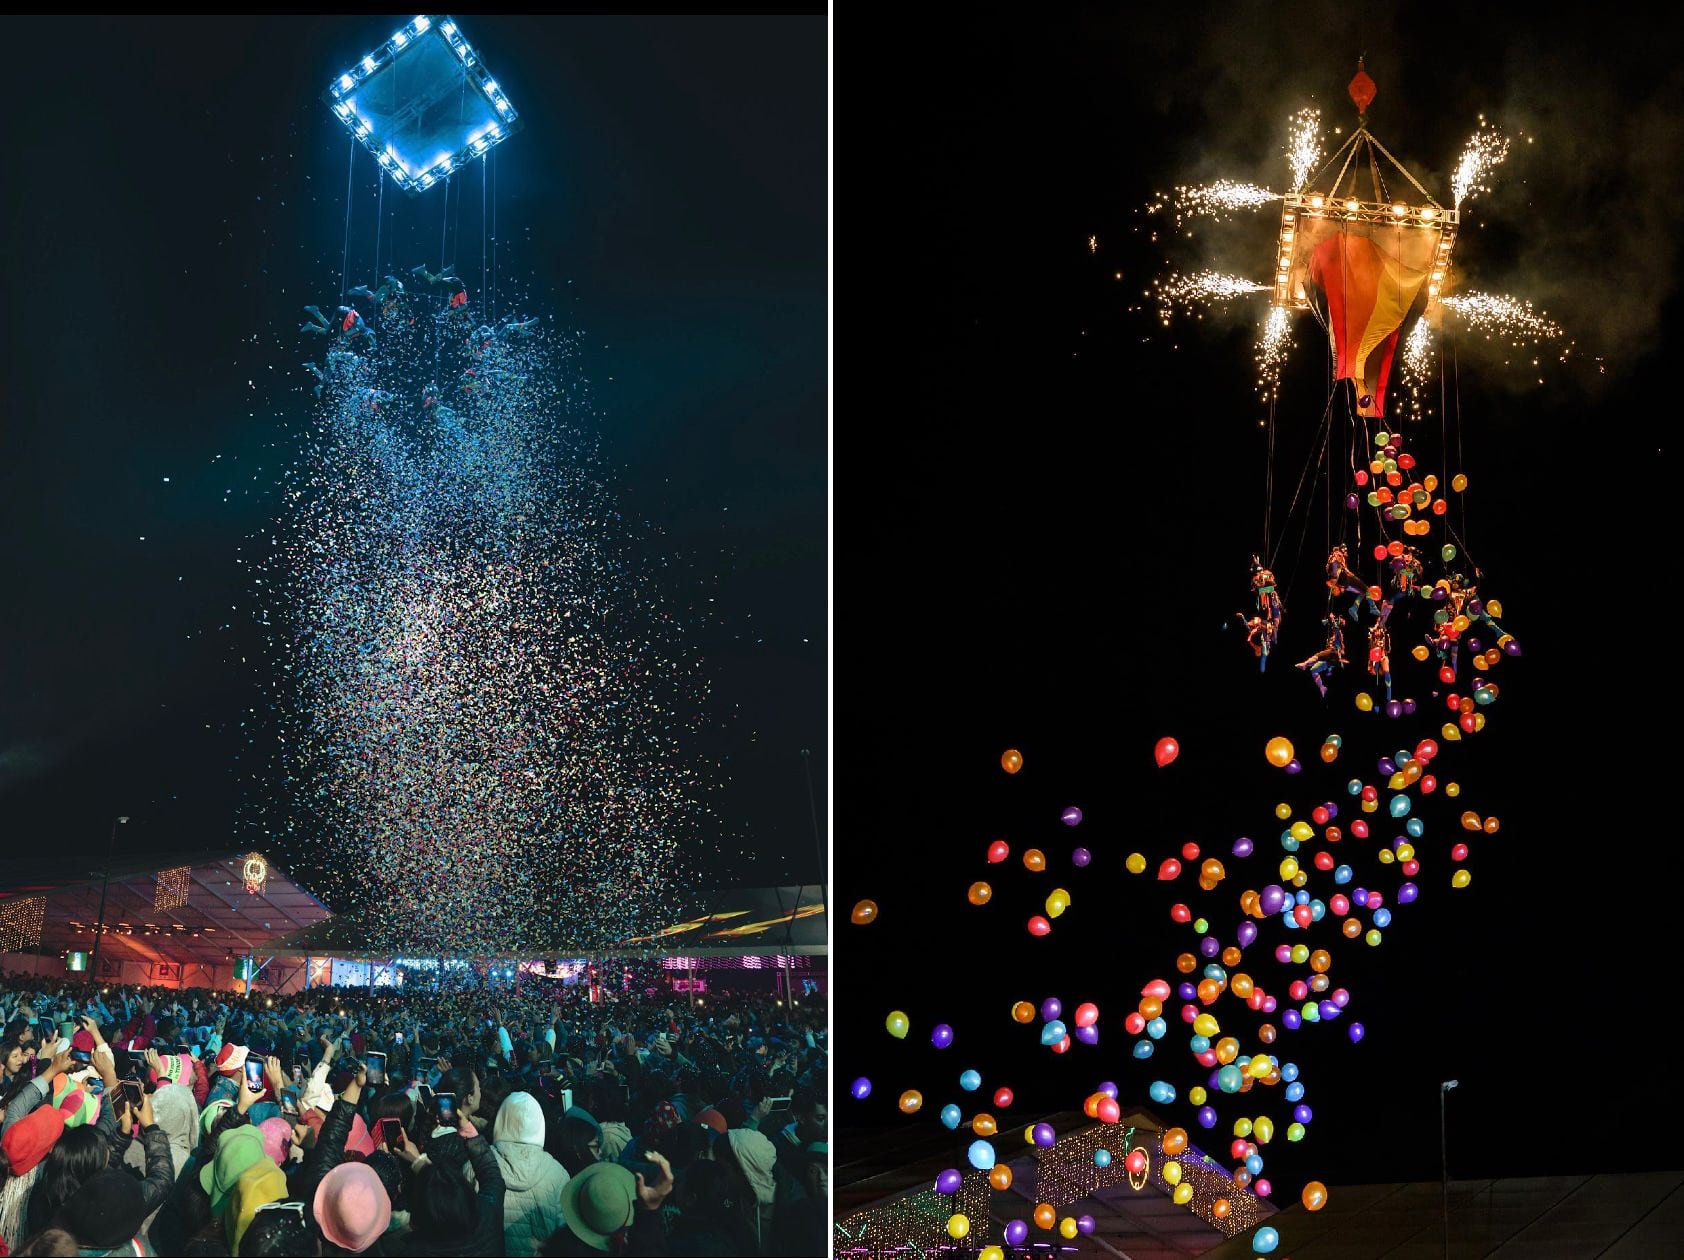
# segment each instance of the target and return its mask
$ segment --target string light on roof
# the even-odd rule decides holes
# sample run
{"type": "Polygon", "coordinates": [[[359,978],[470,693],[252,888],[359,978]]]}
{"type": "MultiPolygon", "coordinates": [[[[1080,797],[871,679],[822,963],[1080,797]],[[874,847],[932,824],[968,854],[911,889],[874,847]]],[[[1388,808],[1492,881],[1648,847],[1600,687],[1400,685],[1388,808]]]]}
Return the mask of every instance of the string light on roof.
{"type": "Polygon", "coordinates": [[[14,952],[41,944],[46,905],[46,898],[37,896],[0,902],[0,952],[14,952]]]}
{"type": "Polygon", "coordinates": [[[191,866],[181,866],[157,872],[154,900],[154,908],[160,910],[172,909],[187,904],[191,877],[191,866]]]}

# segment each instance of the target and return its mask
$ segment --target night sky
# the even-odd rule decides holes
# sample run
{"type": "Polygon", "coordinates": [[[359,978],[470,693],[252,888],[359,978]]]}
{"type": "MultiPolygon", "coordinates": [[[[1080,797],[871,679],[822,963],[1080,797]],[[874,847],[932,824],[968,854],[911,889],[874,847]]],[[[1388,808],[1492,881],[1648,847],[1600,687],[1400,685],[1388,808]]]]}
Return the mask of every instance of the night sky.
{"type": "MultiPolygon", "coordinates": [[[[1286,188],[1286,119],[1315,103],[1328,130],[1355,122],[1344,88],[1363,52],[1379,90],[1369,118],[1378,138],[1444,201],[1450,168],[1483,113],[1522,143],[1466,213],[1456,256],[1464,287],[1532,299],[1576,341],[1568,364],[1502,353],[1465,334],[1445,353],[1452,459],[1469,477],[1464,540],[1525,655],[1504,660],[1486,730],[1442,751],[1433,771],[1463,785],[1460,801],[1428,797],[1419,902],[1401,908],[1382,879],[1395,919],[1376,950],[1316,925],[1352,1002],[1340,1020],[1285,1034],[1269,1050],[1299,1063],[1316,1118],[1304,1143],[1263,1148],[1277,1203],[1293,1203],[1307,1178],[1338,1184],[1439,1177],[1438,1085],[1449,1077],[1450,1174],[1463,1178],[1678,1167],[1671,1131],[1682,1099],[1662,1028],[1677,1017],[1671,982],[1676,708],[1668,678],[1672,365],[1679,351],[1680,72],[1646,50],[1677,35],[1582,17],[1553,31],[1408,6],[1246,5],[1197,22],[1164,5],[1045,19],[985,8],[903,42],[882,76],[905,89],[872,170],[892,199],[844,198],[843,221],[877,226],[877,302],[841,295],[842,314],[873,306],[897,373],[875,438],[839,442],[838,649],[839,706],[838,911],[868,896],[882,908],[869,927],[837,915],[839,1172],[909,1124],[938,1134],[943,1103],[977,1112],[1000,1084],[1018,1091],[1005,1126],[1073,1107],[1107,1078],[1223,1160],[1234,1116],[1290,1111],[1276,1090],[1218,1102],[1219,1128],[1199,1129],[1185,1091],[1200,1078],[1175,1008],[1154,1059],[1133,1060],[1122,1017],[1199,937],[1167,912],[1186,900],[1232,942],[1240,892],[1278,879],[1275,802],[1335,800],[1355,818],[1348,777],[1376,783],[1375,758],[1439,732],[1438,681],[1405,654],[1425,619],[1393,623],[1396,693],[1422,703],[1413,720],[1358,713],[1352,697],[1368,683],[1358,642],[1325,703],[1292,664],[1320,648],[1320,565],[1343,512],[1316,478],[1282,530],[1329,387],[1325,333],[1304,314],[1282,384],[1273,522],[1286,613],[1282,645],[1263,676],[1231,620],[1249,602],[1247,557],[1263,547],[1267,458],[1251,353],[1262,300],[1162,329],[1144,292],[1168,258],[1140,211],[1158,192],[1223,177],[1286,188]],[[1098,1003],[1101,1043],[1054,1057],[1008,1015],[1016,1000],[1098,1003]],[[1150,874],[1189,839],[1227,863],[1228,879],[1212,894],[1150,874]],[[1055,884],[1074,895],[1043,940],[1024,928],[1055,884]],[[1308,768],[1293,778],[1266,763],[1265,741],[1286,734],[1308,768]],[[1472,886],[1452,892],[1447,849],[1466,838],[1472,886]],[[1462,807],[1501,818],[1499,834],[1469,836],[1456,821],[1462,807]],[[921,1089],[925,1109],[909,1123],[894,1106],[903,1089],[921,1089]],[[1180,760],[1158,770],[1152,749],[1164,734],[1180,740],[1180,760]],[[1316,749],[1334,731],[1347,741],[1340,762],[1323,768],[1316,749]],[[1147,1085],[1162,1076],[1178,1087],[1177,1103],[1148,1104],[1147,1085]],[[1046,851],[1049,872],[1031,876],[1018,860],[1030,844],[1046,851]],[[904,1043],[883,1030],[895,1007],[912,1018],[904,1043]],[[1249,863],[1228,857],[1238,835],[1259,842],[1249,863]],[[983,859],[996,837],[1013,845],[1005,866],[983,859]],[[995,888],[984,908],[965,901],[978,878],[995,888]],[[981,1069],[983,1093],[962,1094],[958,1075],[981,1069]],[[864,1104],[845,1093],[860,1074],[876,1087],[864,1104]],[[957,1032],[946,1051],[928,1041],[942,1020],[957,1032]],[[998,766],[1011,746],[1026,758],[1016,777],[998,766]],[[1150,872],[1129,876],[1123,858],[1138,848],[1150,872]]],[[[1173,261],[1267,279],[1278,206],[1177,243],[1173,261]]],[[[1242,967],[1276,993],[1293,974],[1259,952],[1242,967]]],[[[1439,469],[1439,418],[1404,431],[1439,469]]],[[[1250,1055],[1259,1016],[1227,1017],[1250,1055]]],[[[1374,871],[1374,841],[1344,859],[1374,871]]],[[[955,1166],[972,1134],[951,1135],[955,1166]]]]}
{"type": "MultiPolygon", "coordinates": [[[[249,572],[255,539],[278,514],[281,473],[298,456],[309,399],[300,363],[323,348],[293,333],[306,303],[337,304],[345,238],[348,136],[320,99],[328,80],[395,29],[390,17],[18,20],[15,98],[30,105],[13,143],[4,187],[8,410],[0,468],[0,520],[9,543],[0,562],[0,832],[6,848],[102,849],[113,813],[135,817],[125,839],[139,853],[246,845],[239,781],[264,739],[265,660],[249,572]]],[[[811,749],[812,793],[822,825],[827,794],[827,32],[823,18],[501,18],[468,18],[463,28],[523,115],[526,129],[496,151],[497,273],[502,301],[580,333],[603,469],[619,509],[692,629],[713,704],[690,751],[717,765],[706,824],[686,845],[709,883],[817,881],[823,869],[801,749],[811,749]]],[[[470,168],[447,216],[438,189],[413,201],[388,187],[379,254],[389,269],[454,262],[477,295],[482,274],[481,173],[470,168]]],[[[377,186],[367,153],[358,154],[348,283],[374,282],[377,186]]],[[[310,879],[311,853],[271,855],[310,879]]]]}

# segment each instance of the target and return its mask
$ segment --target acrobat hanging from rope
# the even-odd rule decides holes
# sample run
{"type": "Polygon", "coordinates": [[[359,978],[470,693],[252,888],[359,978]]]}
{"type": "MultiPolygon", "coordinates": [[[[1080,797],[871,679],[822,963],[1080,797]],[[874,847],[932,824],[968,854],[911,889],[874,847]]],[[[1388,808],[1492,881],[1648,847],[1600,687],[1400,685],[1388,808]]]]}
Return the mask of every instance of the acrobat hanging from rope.
{"type": "Polygon", "coordinates": [[[1348,663],[1344,653],[1344,627],[1347,620],[1338,612],[1331,612],[1320,622],[1328,634],[1324,648],[1305,660],[1297,663],[1296,668],[1308,670],[1322,697],[1327,695],[1327,679],[1336,665],[1342,665],[1348,663]]]}
{"type": "Polygon", "coordinates": [[[1393,699],[1390,660],[1391,641],[1389,632],[1385,626],[1377,622],[1370,627],[1368,637],[1368,668],[1375,678],[1377,684],[1383,682],[1388,703],[1393,699]]]}
{"type": "Polygon", "coordinates": [[[1391,574],[1388,591],[1379,607],[1377,621],[1382,625],[1386,624],[1396,604],[1418,593],[1424,566],[1418,551],[1412,547],[1404,547],[1401,553],[1390,561],[1391,574]]]}
{"type": "Polygon", "coordinates": [[[1270,569],[1263,566],[1260,557],[1253,555],[1251,559],[1252,575],[1251,584],[1255,598],[1255,613],[1251,618],[1240,617],[1247,628],[1247,638],[1259,660],[1260,672],[1266,669],[1268,656],[1278,642],[1280,625],[1285,610],[1278,593],[1275,576],[1270,569]]]}
{"type": "Polygon", "coordinates": [[[1336,604],[1345,593],[1354,595],[1348,614],[1350,621],[1357,621],[1361,604],[1367,593],[1367,588],[1348,566],[1348,547],[1341,541],[1333,546],[1327,558],[1325,566],[1326,583],[1328,590],[1328,612],[1332,613],[1336,604]]]}

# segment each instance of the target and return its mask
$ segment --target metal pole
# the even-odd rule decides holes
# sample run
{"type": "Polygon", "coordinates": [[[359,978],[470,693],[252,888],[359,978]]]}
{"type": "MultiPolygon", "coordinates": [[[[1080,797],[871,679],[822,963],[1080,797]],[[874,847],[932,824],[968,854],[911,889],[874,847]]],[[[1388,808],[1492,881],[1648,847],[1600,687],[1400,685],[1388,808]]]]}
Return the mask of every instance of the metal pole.
{"type": "Polygon", "coordinates": [[[1459,1081],[1454,1079],[1441,1083],[1441,1170],[1442,1192],[1443,1254],[1445,1260],[1449,1260],[1450,1252],[1448,1182],[1447,1147],[1447,1093],[1459,1085],[1459,1081]]]}
{"type": "Polygon", "coordinates": [[[101,941],[104,934],[104,916],[106,904],[110,866],[113,861],[117,828],[119,824],[126,824],[129,820],[128,816],[119,816],[114,819],[109,840],[107,859],[102,874],[102,889],[95,930],[91,968],[92,978],[97,981],[98,977],[98,965],[101,941]]]}

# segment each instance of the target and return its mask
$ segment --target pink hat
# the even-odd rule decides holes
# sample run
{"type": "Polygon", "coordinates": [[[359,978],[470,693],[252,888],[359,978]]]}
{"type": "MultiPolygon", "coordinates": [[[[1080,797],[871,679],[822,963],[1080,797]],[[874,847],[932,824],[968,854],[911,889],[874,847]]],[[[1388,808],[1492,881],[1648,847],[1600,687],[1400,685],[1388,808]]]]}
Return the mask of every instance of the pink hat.
{"type": "Polygon", "coordinates": [[[338,1165],[323,1178],[314,1197],[314,1217],[325,1238],[338,1247],[354,1253],[364,1252],[384,1234],[391,1221],[391,1202],[377,1172],[364,1163],[346,1162],[338,1165]]]}
{"type": "Polygon", "coordinates": [[[262,1134],[264,1153],[278,1165],[284,1167],[289,1155],[292,1142],[292,1130],[290,1124],[283,1117],[275,1116],[266,1119],[258,1126],[262,1134]]]}
{"type": "Polygon", "coordinates": [[[365,1157],[373,1154],[376,1148],[376,1144],[365,1122],[360,1114],[354,1114],[350,1132],[345,1148],[347,1152],[357,1152],[365,1157]]]}
{"type": "Polygon", "coordinates": [[[241,1071],[248,1054],[247,1047],[225,1043],[217,1053],[215,1061],[218,1072],[232,1077],[241,1071]]]}

